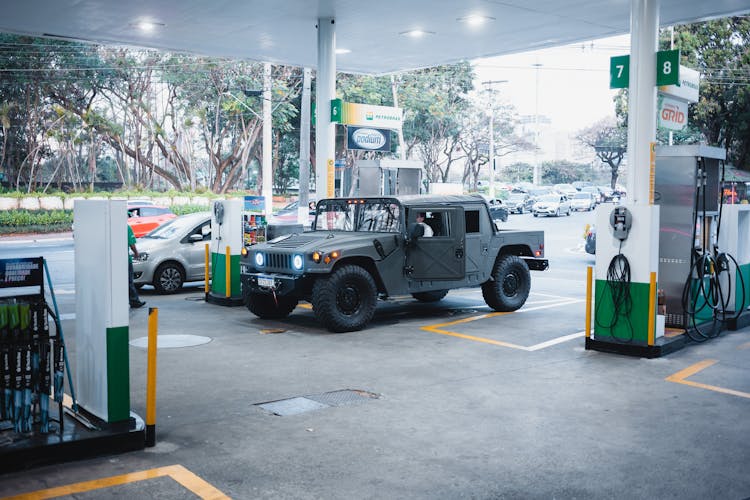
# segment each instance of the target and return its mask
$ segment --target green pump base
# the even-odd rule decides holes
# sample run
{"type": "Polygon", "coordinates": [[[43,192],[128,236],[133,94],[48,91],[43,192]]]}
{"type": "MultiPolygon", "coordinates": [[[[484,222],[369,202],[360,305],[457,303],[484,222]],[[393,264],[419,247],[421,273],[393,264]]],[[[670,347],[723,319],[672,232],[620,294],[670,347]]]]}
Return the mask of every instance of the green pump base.
{"type": "Polygon", "coordinates": [[[604,352],[652,359],[661,357],[676,351],[684,347],[688,341],[688,336],[684,333],[673,337],[659,337],[652,346],[639,342],[624,342],[608,337],[597,339],[593,337],[586,338],[585,345],[585,350],[593,350],[604,352]]]}
{"type": "Polygon", "coordinates": [[[67,413],[63,412],[63,429],[60,433],[60,418],[56,404],[51,404],[50,409],[50,431],[45,434],[39,432],[39,423],[35,422],[32,433],[19,434],[10,429],[0,430],[0,435],[4,441],[0,447],[0,473],[22,470],[49,464],[60,463],[106,455],[110,455],[143,449],[145,445],[145,423],[137,414],[130,412],[130,418],[121,422],[107,423],[82,409],[78,412],[96,428],[92,430],[67,413]]]}
{"type": "Polygon", "coordinates": [[[211,304],[232,307],[244,306],[244,301],[242,297],[227,297],[224,295],[215,294],[214,292],[209,292],[205,294],[205,301],[211,304]]]}

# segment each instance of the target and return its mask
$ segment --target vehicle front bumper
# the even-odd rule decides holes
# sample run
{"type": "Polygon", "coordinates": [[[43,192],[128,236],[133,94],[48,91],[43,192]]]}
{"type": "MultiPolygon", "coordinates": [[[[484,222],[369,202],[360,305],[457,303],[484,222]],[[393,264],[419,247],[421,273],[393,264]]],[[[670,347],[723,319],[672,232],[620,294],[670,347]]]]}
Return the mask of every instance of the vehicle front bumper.
{"type": "Polygon", "coordinates": [[[275,294],[281,296],[292,295],[301,297],[305,295],[307,281],[303,275],[296,275],[270,272],[268,273],[242,271],[240,276],[242,285],[243,294],[250,293],[275,294]]]}
{"type": "Polygon", "coordinates": [[[546,215],[555,215],[559,207],[547,207],[545,208],[536,208],[532,211],[537,214],[546,215]]]}

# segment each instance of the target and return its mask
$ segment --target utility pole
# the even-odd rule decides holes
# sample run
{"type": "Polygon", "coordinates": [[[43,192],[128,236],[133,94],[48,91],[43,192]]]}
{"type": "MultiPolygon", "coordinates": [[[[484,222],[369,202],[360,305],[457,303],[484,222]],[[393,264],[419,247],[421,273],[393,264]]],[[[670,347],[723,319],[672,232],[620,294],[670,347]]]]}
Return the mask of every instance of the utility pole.
{"type": "Polygon", "coordinates": [[[543,64],[537,62],[531,65],[536,68],[535,116],[534,121],[535,125],[534,132],[535,160],[533,174],[533,185],[539,185],[540,181],[539,148],[539,68],[543,66],[543,64]]]}
{"type": "Polygon", "coordinates": [[[262,193],[265,203],[265,214],[270,220],[273,210],[273,204],[272,184],[273,180],[272,163],[272,129],[271,90],[271,63],[264,63],[263,76],[262,132],[262,193]]]}
{"type": "Polygon", "coordinates": [[[489,195],[490,199],[495,199],[495,188],[494,184],[495,176],[495,154],[494,131],[494,92],[493,85],[498,84],[505,83],[509,80],[490,80],[481,83],[487,86],[488,98],[489,126],[489,150],[488,155],[489,159],[488,163],[489,175],[489,195]]]}

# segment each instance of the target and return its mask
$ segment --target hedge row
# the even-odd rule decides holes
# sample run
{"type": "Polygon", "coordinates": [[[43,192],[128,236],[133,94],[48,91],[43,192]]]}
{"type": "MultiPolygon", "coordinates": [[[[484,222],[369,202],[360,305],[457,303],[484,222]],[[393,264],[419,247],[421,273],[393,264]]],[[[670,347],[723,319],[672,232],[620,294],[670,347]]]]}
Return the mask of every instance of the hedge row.
{"type": "Polygon", "coordinates": [[[72,210],[10,210],[8,211],[0,211],[0,234],[25,233],[52,232],[69,231],[73,222],[73,214],[72,210]]]}

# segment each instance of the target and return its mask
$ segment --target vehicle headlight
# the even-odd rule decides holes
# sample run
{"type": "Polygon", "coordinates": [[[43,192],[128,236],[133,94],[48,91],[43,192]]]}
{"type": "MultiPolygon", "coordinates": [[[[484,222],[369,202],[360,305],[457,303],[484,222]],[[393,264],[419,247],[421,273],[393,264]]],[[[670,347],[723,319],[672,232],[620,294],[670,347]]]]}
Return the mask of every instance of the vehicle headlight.
{"type": "Polygon", "coordinates": [[[139,254],[138,258],[134,258],[134,261],[140,262],[144,262],[148,260],[149,256],[150,255],[146,252],[139,252],[139,254]]]}
{"type": "Polygon", "coordinates": [[[256,266],[260,267],[264,266],[265,262],[265,258],[264,254],[260,252],[256,252],[254,258],[256,266]]]}
{"type": "Polygon", "coordinates": [[[302,270],[304,261],[302,256],[298,254],[295,254],[292,258],[292,265],[293,269],[298,270],[296,271],[302,270]]]}

